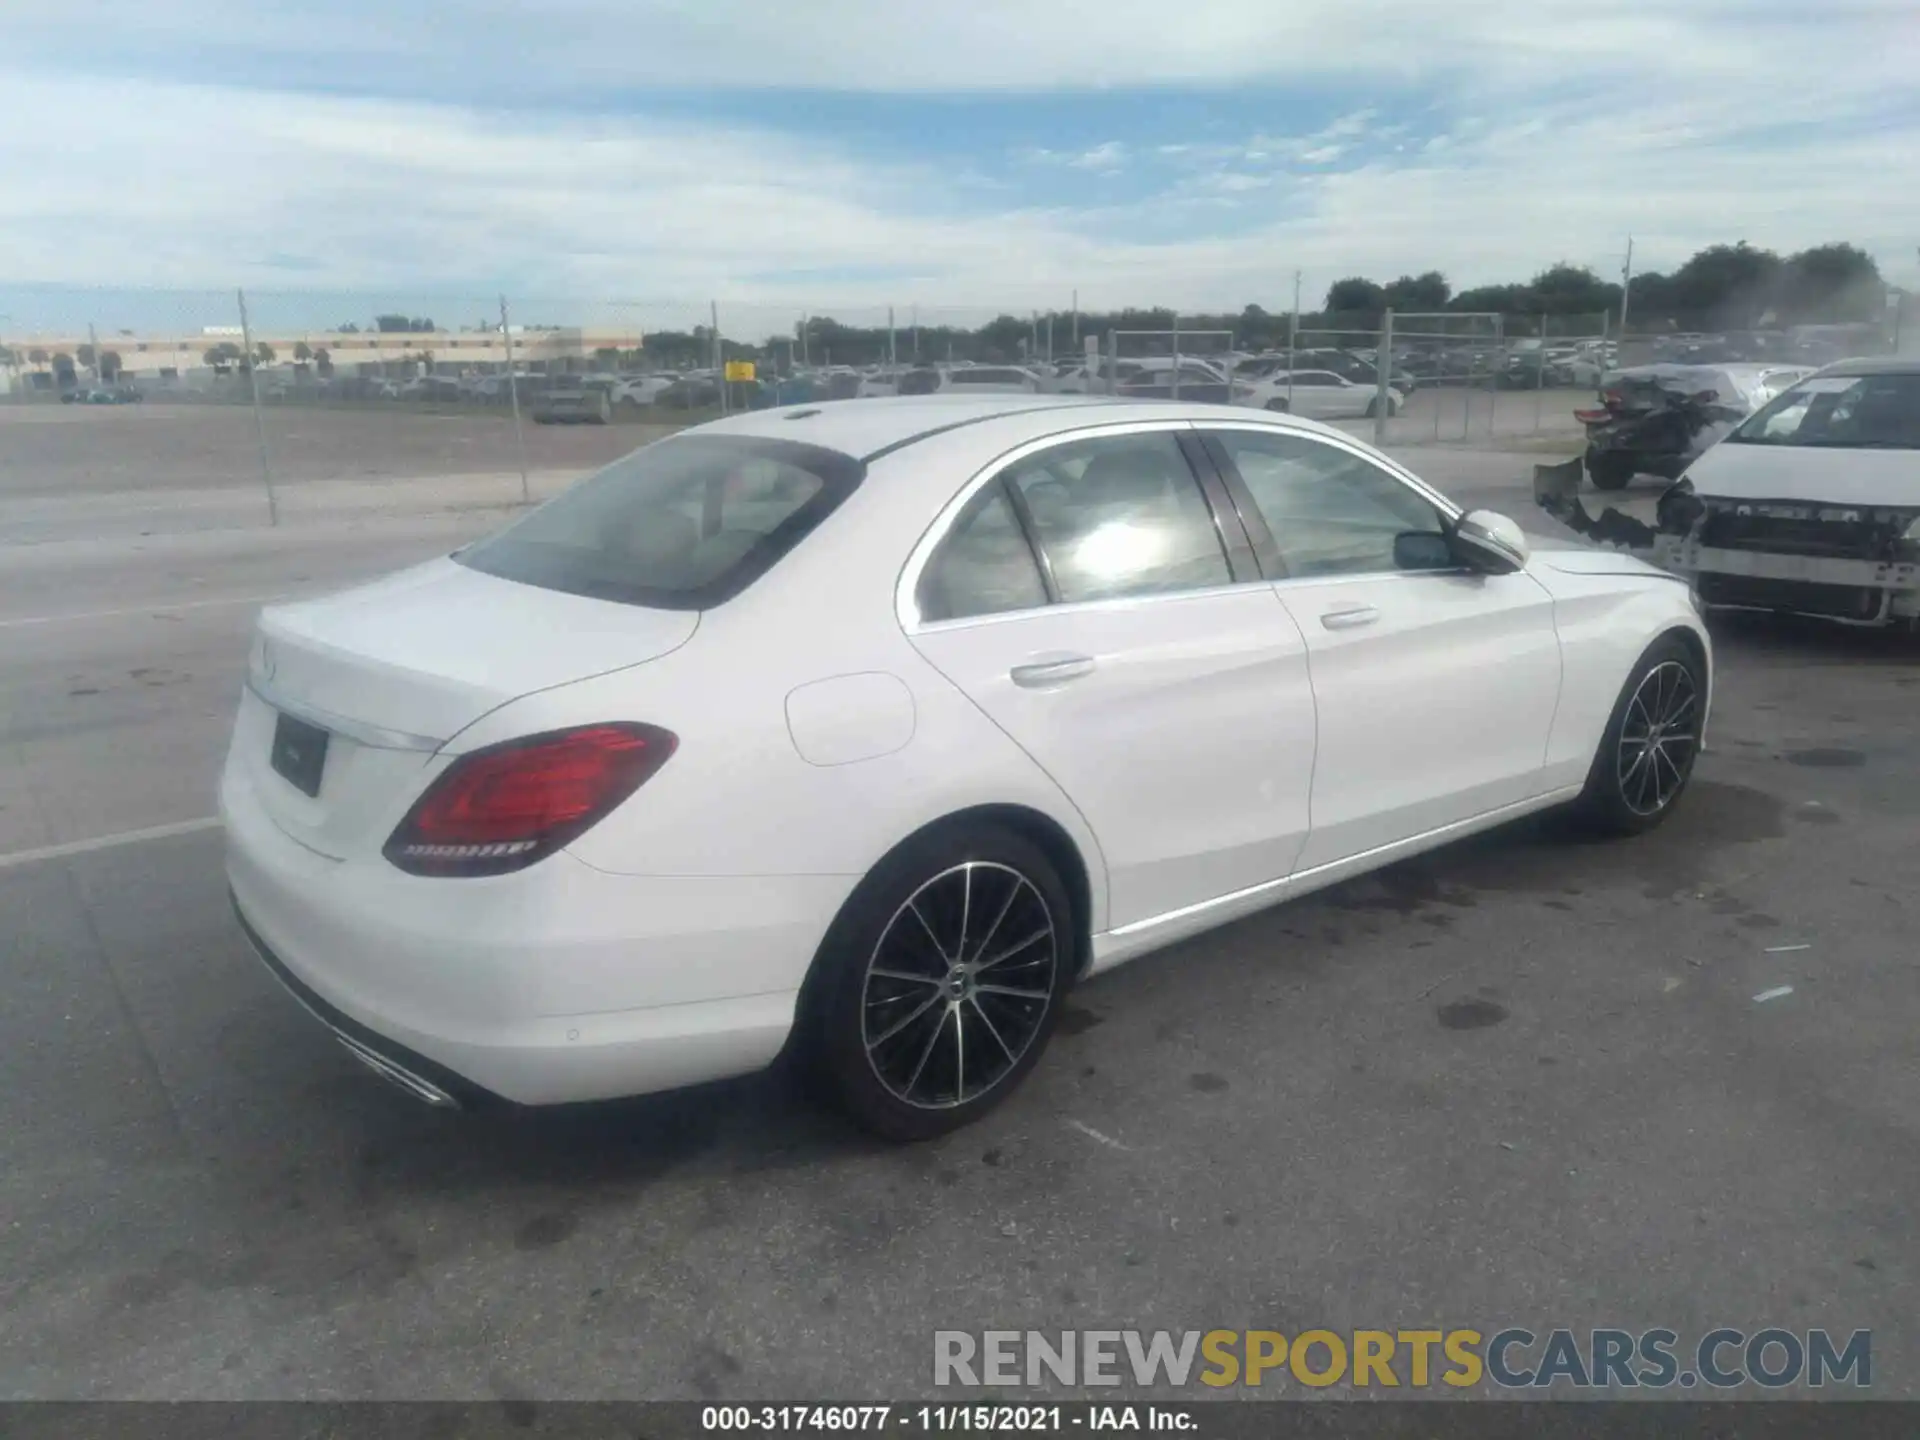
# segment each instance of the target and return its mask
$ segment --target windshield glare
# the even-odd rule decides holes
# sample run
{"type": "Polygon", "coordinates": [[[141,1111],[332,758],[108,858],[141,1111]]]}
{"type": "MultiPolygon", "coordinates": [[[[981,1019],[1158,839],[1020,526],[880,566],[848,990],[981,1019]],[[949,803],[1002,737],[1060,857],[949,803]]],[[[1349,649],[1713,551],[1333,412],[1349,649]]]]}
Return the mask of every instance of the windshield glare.
{"type": "Polygon", "coordinates": [[[1789,389],[1748,419],[1728,437],[1732,442],[1809,447],[1920,449],[1920,373],[1813,377],[1789,389]]]}

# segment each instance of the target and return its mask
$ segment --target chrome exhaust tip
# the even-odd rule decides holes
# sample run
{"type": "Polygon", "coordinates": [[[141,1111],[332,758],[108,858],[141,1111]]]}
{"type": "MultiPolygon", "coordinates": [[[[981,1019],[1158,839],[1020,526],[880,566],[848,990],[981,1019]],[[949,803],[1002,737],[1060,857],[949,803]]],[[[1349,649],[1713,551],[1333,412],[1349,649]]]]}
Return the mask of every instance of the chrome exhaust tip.
{"type": "Polygon", "coordinates": [[[403,1067],[355,1039],[337,1030],[333,1030],[334,1036],[345,1049],[374,1073],[418,1100],[434,1108],[461,1109],[460,1102],[445,1089],[403,1067]]]}

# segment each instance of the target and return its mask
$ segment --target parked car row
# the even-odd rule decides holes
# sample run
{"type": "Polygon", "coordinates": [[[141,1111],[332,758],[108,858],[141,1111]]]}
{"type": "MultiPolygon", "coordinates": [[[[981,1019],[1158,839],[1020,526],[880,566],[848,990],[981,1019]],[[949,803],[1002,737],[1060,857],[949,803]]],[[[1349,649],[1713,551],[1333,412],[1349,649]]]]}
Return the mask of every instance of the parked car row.
{"type": "Polygon", "coordinates": [[[1750,363],[1788,364],[1819,367],[1847,357],[1871,356],[1885,348],[1885,335],[1877,323],[1849,325],[1808,325],[1785,330],[1730,331],[1713,333],[1678,332],[1651,339],[1652,360],[1679,364],[1708,365],[1750,363]]]}
{"type": "Polygon", "coordinates": [[[116,405],[142,402],[144,396],[138,389],[130,385],[109,386],[68,390],[61,392],[61,403],[66,404],[116,405]]]}

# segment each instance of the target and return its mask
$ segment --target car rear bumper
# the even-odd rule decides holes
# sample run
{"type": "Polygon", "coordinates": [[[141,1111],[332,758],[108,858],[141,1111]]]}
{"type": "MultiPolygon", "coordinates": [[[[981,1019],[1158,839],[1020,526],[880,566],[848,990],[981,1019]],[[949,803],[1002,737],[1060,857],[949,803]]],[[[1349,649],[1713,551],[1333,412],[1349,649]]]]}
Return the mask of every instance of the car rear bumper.
{"type": "Polygon", "coordinates": [[[800,987],[821,938],[853,882],[834,877],[659,878],[608,874],[561,852],[516,875],[464,881],[407,876],[381,859],[336,862],[307,849],[282,831],[252,793],[253,780],[230,768],[221,791],[231,898],[247,936],[275,976],[361,1059],[429,1102],[471,1105],[497,1099],[527,1105],[597,1100],[652,1092],[752,1072],[775,1059],[791,1031],[800,987]]]}

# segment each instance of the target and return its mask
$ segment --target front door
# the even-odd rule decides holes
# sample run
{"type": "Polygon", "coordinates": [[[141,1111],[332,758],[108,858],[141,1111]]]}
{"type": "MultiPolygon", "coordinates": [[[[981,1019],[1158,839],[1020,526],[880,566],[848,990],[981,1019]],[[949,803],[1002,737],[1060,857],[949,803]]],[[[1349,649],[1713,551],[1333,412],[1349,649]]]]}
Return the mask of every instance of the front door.
{"type": "Polygon", "coordinates": [[[1306,835],[1315,739],[1314,705],[1302,635],[1271,587],[1251,572],[1236,578],[1227,551],[1245,552],[1236,519],[1228,541],[1178,442],[1181,426],[1127,426],[1092,438],[1064,439],[1015,458],[970,501],[919,577],[913,643],[1046,771],[1080,810],[1100,847],[1108,872],[1108,929],[1125,926],[1283,877],[1291,871],[1306,835]]]}
{"type": "Polygon", "coordinates": [[[1488,575],[1461,569],[1401,569],[1395,538],[1411,533],[1441,533],[1441,512],[1429,498],[1360,451],[1337,441],[1287,431],[1221,428],[1208,436],[1217,458],[1234,471],[1270,536],[1265,563],[1276,568],[1275,591],[1305,637],[1319,719],[1319,744],[1311,795],[1311,830],[1298,864],[1307,870],[1477,817],[1541,793],[1547,742],[1559,694],[1561,659],[1551,596],[1527,574],[1488,575]]]}

